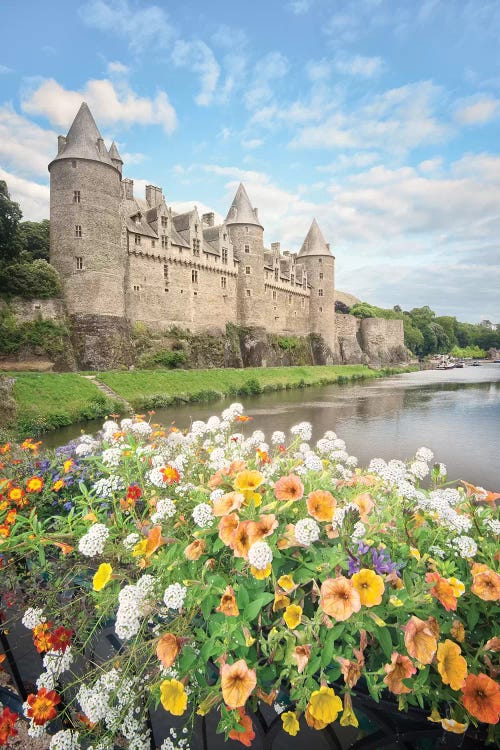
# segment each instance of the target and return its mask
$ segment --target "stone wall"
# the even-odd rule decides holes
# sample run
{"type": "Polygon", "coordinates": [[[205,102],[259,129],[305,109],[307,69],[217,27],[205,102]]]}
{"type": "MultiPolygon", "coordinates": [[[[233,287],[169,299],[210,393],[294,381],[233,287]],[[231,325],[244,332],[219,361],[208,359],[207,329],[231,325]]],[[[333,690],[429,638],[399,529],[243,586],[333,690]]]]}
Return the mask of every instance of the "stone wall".
{"type": "Polygon", "coordinates": [[[66,310],[64,301],[58,298],[48,299],[26,299],[19,297],[15,297],[9,302],[9,306],[17,323],[28,322],[40,318],[46,320],[50,320],[57,323],[66,323],[66,310]]]}
{"type": "Polygon", "coordinates": [[[404,334],[403,321],[396,319],[366,318],[361,320],[360,333],[361,348],[368,358],[370,363],[376,365],[393,364],[410,361],[410,354],[404,345],[404,334]]]}

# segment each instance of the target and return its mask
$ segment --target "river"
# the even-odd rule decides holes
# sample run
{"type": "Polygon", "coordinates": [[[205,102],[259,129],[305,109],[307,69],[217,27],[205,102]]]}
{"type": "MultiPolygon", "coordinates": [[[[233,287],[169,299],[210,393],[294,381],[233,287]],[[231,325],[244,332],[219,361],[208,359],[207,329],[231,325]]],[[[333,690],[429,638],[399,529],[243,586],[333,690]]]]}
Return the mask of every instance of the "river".
{"type": "MultiPolygon", "coordinates": [[[[237,427],[246,433],[259,427],[269,437],[273,430],[287,430],[297,422],[308,421],[313,424],[313,440],[317,439],[327,430],[333,430],[346,441],[349,453],[358,457],[361,466],[374,457],[403,459],[411,457],[420,446],[433,449],[436,459],[447,466],[449,480],[463,479],[491,490],[500,491],[500,364],[483,364],[479,367],[468,367],[446,371],[427,370],[348,385],[333,385],[272,393],[259,396],[240,398],[247,414],[253,417],[252,421],[237,427]]],[[[156,410],[154,420],[160,423],[185,428],[195,419],[207,419],[210,415],[220,413],[230,401],[221,401],[207,405],[193,404],[156,410]]],[[[89,422],[67,427],[43,436],[44,446],[56,447],[79,435],[82,430],[89,432],[99,430],[100,422],[89,422]]]]}

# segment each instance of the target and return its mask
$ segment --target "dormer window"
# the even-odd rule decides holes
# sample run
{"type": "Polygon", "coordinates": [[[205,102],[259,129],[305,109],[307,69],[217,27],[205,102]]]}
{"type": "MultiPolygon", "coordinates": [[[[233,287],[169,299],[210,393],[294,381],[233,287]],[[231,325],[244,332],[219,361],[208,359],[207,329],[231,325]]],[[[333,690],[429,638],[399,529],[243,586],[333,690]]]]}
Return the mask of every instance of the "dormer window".
{"type": "Polygon", "coordinates": [[[168,220],[167,217],[163,216],[161,218],[161,225],[163,228],[167,228],[168,224],[168,220]]]}
{"type": "Polygon", "coordinates": [[[279,281],[279,269],[277,268],[275,268],[274,272],[274,276],[276,281],[279,281]]]}
{"type": "Polygon", "coordinates": [[[141,243],[141,235],[139,234],[135,234],[134,239],[134,244],[136,245],[140,245],[141,243]]]}

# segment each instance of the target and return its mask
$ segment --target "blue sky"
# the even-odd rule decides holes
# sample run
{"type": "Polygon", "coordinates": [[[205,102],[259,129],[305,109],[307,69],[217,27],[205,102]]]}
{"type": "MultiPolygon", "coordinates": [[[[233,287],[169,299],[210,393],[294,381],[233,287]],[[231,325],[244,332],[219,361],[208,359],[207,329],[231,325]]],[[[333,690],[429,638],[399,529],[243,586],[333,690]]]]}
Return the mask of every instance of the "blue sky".
{"type": "Polygon", "coordinates": [[[298,250],[315,216],[336,257],[337,287],[380,306],[400,305],[405,309],[428,304],[438,312],[474,322],[486,318],[500,323],[500,3],[496,0],[255,0],[251,3],[220,1],[89,0],[37,2],[4,0],[0,7],[0,173],[28,219],[48,218],[48,163],[55,154],[57,133],[65,134],[82,100],[86,100],[108,145],[114,137],[125,162],[124,174],[136,180],[136,193],[141,196],[146,182],[161,185],[169,203],[180,211],[193,204],[225,216],[239,181],[243,181],[264,225],[266,244],[280,240],[283,249],[298,250]]]}

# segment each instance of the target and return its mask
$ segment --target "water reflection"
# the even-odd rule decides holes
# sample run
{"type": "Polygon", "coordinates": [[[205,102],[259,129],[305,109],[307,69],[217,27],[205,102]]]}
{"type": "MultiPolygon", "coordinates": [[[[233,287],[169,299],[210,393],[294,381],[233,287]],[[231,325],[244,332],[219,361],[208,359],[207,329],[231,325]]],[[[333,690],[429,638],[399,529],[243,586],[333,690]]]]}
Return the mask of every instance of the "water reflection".
{"type": "MultiPolygon", "coordinates": [[[[492,489],[500,490],[500,469],[498,463],[500,452],[500,365],[484,365],[480,368],[467,368],[445,372],[429,371],[405,374],[385,379],[352,385],[323,387],[280,392],[242,399],[247,413],[255,419],[239,428],[248,433],[257,426],[270,435],[273,430],[287,430],[299,421],[310,421],[313,426],[313,439],[318,439],[327,429],[333,429],[346,441],[349,452],[365,463],[376,455],[386,459],[411,457],[421,445],[430,447],[438,459],[447,465],[450,478],[464,478],[492,489]]],[[[192,419],[203,419],[222,410],[228,403],[223,401],[203,406],[197,404],[158,410],[154,420],[164,424],[175,424],[181,428],[188,427],[192,419]]],[[[47,446],[60,445],[79,434],[80,430],[90,431],[99,429],[100,421],[62,429],[43,438],[47,446]]]]}

